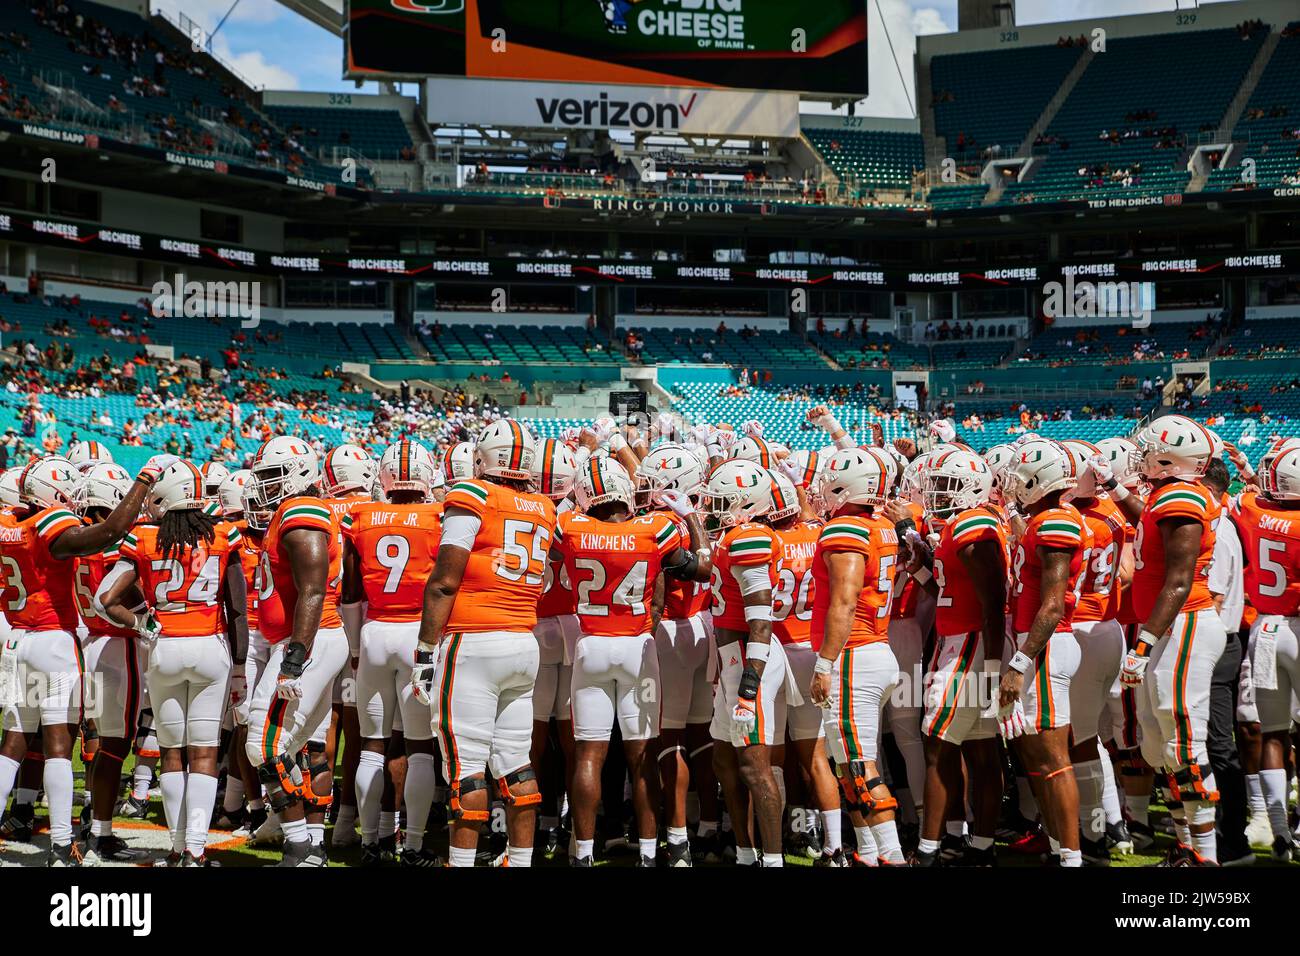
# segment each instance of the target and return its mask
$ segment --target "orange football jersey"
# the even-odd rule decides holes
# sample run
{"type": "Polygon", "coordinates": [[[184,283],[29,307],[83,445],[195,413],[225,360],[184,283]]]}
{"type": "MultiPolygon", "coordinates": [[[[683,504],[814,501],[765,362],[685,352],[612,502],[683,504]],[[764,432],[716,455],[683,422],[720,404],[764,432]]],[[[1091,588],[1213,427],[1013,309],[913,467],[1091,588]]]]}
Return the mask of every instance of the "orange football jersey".
{"type": "Polygon", "coordinates": [[[5,616],[12,628],[30,631],[63,630],[74,634],[80,621],[73,595],[74,560],[54,558],[49,549],[63,532],[82,525],[76,515],[61,506],[35,511],[26,517],[15,516],[16,523],[0,527],[0,585],[5,616]]]}
{"type": "Polygon", "coordinates": [[[323,499],[340,522],[357,507],[374,503],[373,498],[369,495],[358,493],[354,493],[341,498],[335,498],[323,499]]]}
{"type": "Polygon", "coordinates": [[[577,600],[576,609],[583,635],[634,636],[646,633],[651,627],[651,607],[655,581],[659,575],[663,558],[682,546],[681,533],[677,525],[666,515],[655,513],[618,522],[603,521],[575,512],[568,512],[559,518],[555,534],[556,547],[564,556],[564,563],[577,600]]]}
{"type": "Polygon", "coordinates": [[[813,561],[823,524],[819,521],[799,521],[789,528],[774,531],[777,540],[778,554],[777,584],[773,591],[773,632],[783,644],[806,642],[810,640],[814,593],[813,574],[813,561]]]}
{"type": "MultiPolygon", "coordinates": [[[[707,604],[709,588],[708,582],[688,580],[674,577],[665,577],[665,598],[663,618],[669,620],[689,618],[703,611],[707,604]]],[[[690,544],[690,534],[685,522],[668,512],[660,512],[667,515],[677,527],[681,535],[682,547],[689,550],[690,544]]]]}
{"type": "Polygon", "coordinates": [[[1114,619],[1118,610],[1118,586],[1117,579],[1127,526],[1122,512],[1111,499],[1099,497],[1086,508],[1078,509],[1091,535],[1089,559],[1082,575],[1078,601],[1074,609],[1073,622],[1083,622],[1114,619]]]}
{"type": "Polygon", "coordinates": [[[367,502],[357,506],[341,520],[343,532],[358,556],[363,586],[367,603],[366,616],[368,620],[399,622],[419,621],[422,615],[425,587],[433,571],[440,536],[442,505],[437,503],[393,504],[367,502]]]}
{"type": "Polygon", "coordinates": [[[240,533],[240,563],[245,578],[246,596],[246,618],[249,631],[257,630],[258,626],[258,594],[261,587],[262,559],[262,544],[260,536],[255,532],[249,533],[246,521],[239,521],[233,523],[240,533]]]}
{"type": "Polygon", "coordinates": [[[744,616],[744,600],[732,569],[767,565],[771,586],[775,590],[777,574],[778,548],[774,533],[765,524],[745,523],[728,530],[716,543],[714,549],[711,593],[711,608],[714,626],[748,634],[749,626],[744,616]]]}
{"type": "MultiPolygon", "coordinates": [[[[576,613],[576,598],[568,573],[561,556],[547,561],[542,595],[538,604],[537,615],[539,619],[568,615],[576,613]]],[[[557,525],[560,516],[573,509],[572,499],[566,499],[557,506],[557,525]]]]}
{"type": "Polygon", "coordinates": [[[457,481],[444,500],[445,513],[455,509],[475,515],[481,522],[446,628],[446,633],[513,632],[531,632],[536,624],[538,603],[541,596],[556,518],[555,504],[543,495],[518,491],[482,480],[457,481]]]}
{"type": "Polygon", "coordinates": [[[80,557],[75,560],[74,599],[89,637],[109,636],[135,639],[136,633],[133,629],[121,627],[100,614],[94,607],[94,597],[104,578],[117,561],[120,554],[118,545],[100,554],[80,557]]]}
{"type": "Polygon", "coordinates": [[[982,630],[984,615],[978,594],[971,582],[959,554],[966,547],[981,541],[997,542],[1004,561],[1003,576],[1008,574],[1006,553],[1008,529],[997,513],[988,506],[962,511],[949,519],[943,526],[934,552],[933,575],[938,591],[936,602],[936,631],[941,636],[950,636],[982,630]]]}
{"type": "Polygon", "coordinates": [[[813,613],[810,624],[812,646],[819,651],[824,640],[831,595],[826,557],[832,553],[860,553],[864,559],[863,577],[859,588],[851,630],[845,647],[854,647],[887,640],[898,554],[898,537],[893,523],[877,514],[831,517],[821,530],[813,562],[813,613]]]}
{"type": "MultiPolygon", "coordinates": [[[[919,593],[918,586],[910,575],[905,575],[894,600],[891,615],[894,619],[909,619],[916,616],[919,593]]],[[[909,501],[906,505],[911,513],[914,526],[923,535],[926,527],[924,510],[921,506],[909,501]]]]}
{"type": "Polygon", "coordinates": [[[273,645],[292,636],[294,615],[297,599],[297,590],[287,555],[283,547],[283,535],[297,529],[308,529],[322,532],[327,536],[328,566],[325,598],[319,629],[334,629],[343,627],[338,608],[342,574],[342,535],[337,516],[326,502],[316,497],[300,496],[287,499],[280,504],[268,525],[262,544],[262,564],[258,595],[258,624],[261,634],[273,645]]]}
{"type": "Polygon", "coordinates": [[[1138,526],[1134,550],[1133,609],[1140,623],[1147,620],[1164,585],[1166,572],[1162,537],[1158,522],[1172,518],[1194,519],[1201,527],[1201,548],[1196,560],[1191,590],[1183,608],[1183,612],[1193,612],[1214,607],[1207,581],[1208,571],[1213,555],[1215,540],[1213,524],[1220,511],[1219,504],[1208,490],[1198,482],[1173,481],[1153,489],[1146,503],[1138,526]]]}
{"type": "Polygon", "coordinates": [[[1282,508],[1251,491],[1245,491],[1230,502],[1230,513],[1240,533],[1245,559],[1244,585],[1246,598],[1259,614],[1271,615],[1300,616],[1300,510],[1282,508]]]}
{"type": "Polygon", "coordinates": [[[121,558],[135,564],[140,589],[146,600],[154,609],[161,628],[160,638],[176,638],[206,636],[225,633],[225,613],[222,598],[222,584],[229,562],[239,560],[240,532],[230,522],[218,522],[212,543],[203,542],[179,556],[164,557],[158,539],[159,527],[151,524],[140,524],[126,536],[119,548],[121,558]]]}
{"type": "Polygon", "coordinates": [[[1091,542],[1090,534],[1082,515],[1071,505],[1065,504],[1058,507],[1047,509],[1028,518],[1025,531],[1017,543],[1013,560],[1014,596],[1014,629],[1017,635],[1028,631],[1042,604],[1042,563],[1039,547],[1071,551],[1069,574],[1064,597],[1064,611],[1055,630],[1060,633],[1072,631],[1072,621],[1084,569],[1088,561],[1091,542]]]}

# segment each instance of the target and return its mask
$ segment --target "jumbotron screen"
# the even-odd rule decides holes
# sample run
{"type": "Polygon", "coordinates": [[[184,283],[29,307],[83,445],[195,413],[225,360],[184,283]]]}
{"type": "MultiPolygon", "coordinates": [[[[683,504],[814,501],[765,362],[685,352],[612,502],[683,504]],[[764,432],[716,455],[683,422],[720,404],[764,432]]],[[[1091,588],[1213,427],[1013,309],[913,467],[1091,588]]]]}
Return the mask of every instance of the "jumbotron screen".
{"type": "Polygon", "coordinates": [[[351,77],[452,75],[478,78],[618,83],[798,91],[816,95],[861,97],[867,94],[867,13],[865,0],[821,0],[799,3],[788,0],[349,0],[345,72],[351,77]]]}

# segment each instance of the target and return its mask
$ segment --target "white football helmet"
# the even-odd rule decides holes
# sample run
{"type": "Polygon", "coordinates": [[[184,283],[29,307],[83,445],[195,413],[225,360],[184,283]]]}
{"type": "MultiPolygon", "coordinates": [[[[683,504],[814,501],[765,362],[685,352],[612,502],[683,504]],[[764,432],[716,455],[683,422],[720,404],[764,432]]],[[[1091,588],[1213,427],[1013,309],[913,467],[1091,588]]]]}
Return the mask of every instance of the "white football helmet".
{"type": "Polygon", "coordinates": [[[1300,443],[1293,442],[1285,443],[1279,442],[1280,450],[1270,450],[1260,462],[1259,475],[1260,488],[1267,498],[1277,501],[1300,501],[1300,443]]]}
{"type": "Polygon", "coordinates": [[[446,482],[453,483],[460,480],[474,477],[474,447],[472,442],[458,442],[449,446],[443,455],[442,468],[446,482]]]}
{"type": "Polygon", "coordinates": [[[273,513],[282,502],[292,497],[304,494],[320,482],[320,470],[317,455],[308,443],[301,439],[288,436],[279,436],[264,442],[255,455],[250,468],[252,473],[249,484],[253,509],[245,508],[247,518],[250,511],[273,513]]]}
{"type": "Polygon", "coordinates": [[[501,419],[487,426],[479,435],[475,445],[475,474],[480,477],[524,481],[531,480],[537,449],[536,442],[531,433],[519,422],[513,419],[501,419]]]}
{"type": "Polygon", "coordinates": [[[705,511],[719,528],[729,528],[764,517],[772,507],[771,483],[768,472],[756,463],[745,460],[729,460],[721,463],[711,471],[705,482],[703,503],[705,511]]]}
{"type": "Polygon", "coordinates": [[[1037,439],[1018,446],[1015,460],[1008,466],[1006,484],[1011,497],[1022,509],[1037,502],[1047,495],[1059,491],[1071,491],[1077,486],[1078,476],[1074,457],[1059,443],[1049,439],[1037,439]]]}
{"type": "Polygon", "coordinates": [[[827,456],[816,451],[804,450],[796,450],[791,453],[790,459],[799,469],[800,477],[796,484],[808,491],[813,491],[818,486],[821,473],[824,467],[827,456]]]}
{"type": "Polygon", "coordinates": [[[78,469],[84,473],[92,466],[99,463],[113,463],[114,459],[107,447],[94,440],[83,440],[75,443],[70,447],[67,457],[78,469]]]}
{"type": "Polygon", "coordinates": [[[825,464],[817,493],[824,503],[828,515],[833,515],[846,505],[853,504],[876,507],[883,507],[887,496],[888,472],[883,451],[875,448],[849,448],[836,451],[825,464]]]}
{"type": "Polygon", "coordinates": [[[200,469],[191,462],[181,459],[174,462],[164,470],[152,487],[146,501],[146,511],[155,521],[170,511],[177,510],[190,510],[202,508],[207,504],[205,489],[205,479],[200,469]]]}
{"type": "Polygon", "coordinates": [[[703,491],[705,470],[701,465],[698,457],[689,449],[682,445],[674,443],[663,443],[652,449],[640,463],[637,470],[637,506],[641,509],[649,507],[655,494],[661,490],[670,489],[688,495],[692,501],[698,501],[698,496],[703,491]]]}
{"type": "Polygon", "coordinates": [[[251,471],[246,469],[240,469],[229,474],[219,487],[217,497],[220,505],[222,516],[227,519],[235,519],[244,515],[245,505],[244,498],[245,490],[251,477],[251,471]]]}
{"type": "Polygon", "coordinates": [[[1179,415],[1168,415],[1153,420],[1135,434],[1132,439],[1136,447],[1132,461],[1132,469],[1149,480],[1171,479],[1194,481],[1204,476],[1212,459],[1221,456],[1223,449],[1222,440],[1211,430],[1187,417],[1179,415]]]}
{"type": "Polygon", "coordinates": [[[926,462],[923,468],[918,471],[918,481],[921,487],[920,503],[928,514],[937,519],[944,520],[962,511],[982,506],[989,502],[994,485],[993,472],[984,458],[973,452],[957,450],[944,453],[926,462]]]}
{"type": "MultiPolygon", "coordinates": [[[[403,440],[390,446],[384,451],[378,464],[378,479],[385,495],[389,496],[394,492],[411,491],[420,492],[426,501],[431,501],[434,488],[435,476],[439,470],[429,449],[418,441],[403,440]]],[[[350,465],[355,473],[360,470],[350,465]]],[[[356,465],[357,459],[348,459],[356,465]]],[[[369,465],[375,463],[367,457],[369,465]]]]}
{"type": "Polygon", "coordinates": [[[1088,459],[1101,454],[1100,449],[1091,443],[1080,439],[1067,439],[1059,442],[1072,458],[1077,478],[1076,487],[1066,495],[1067,500],[1079,499],[1083,500],[1095,498],[1098,492],[1095,474],[1087,466],[1088,459]]]}
{"type": "Polygon", "coordinates": [[[573,489],[577,471],[576,459],[572,451],[563,442],[549,437],[542,442],[535,463],[534,479],[537,491],[557,502],[564,500],[573,489]]]}
{"type": "Polygon", "coordinates": [[[210,499],[214,499],[218,496],[221,485],[229,475],[230,471],[226,465],[220,462],[208,461],[198,467],[204,478],[204,496],[210,499]]]}
{"type": "Polygon", "coordinates": [[[92,508],[104,508],[111,511],[121,502],[133,484],[133,478],[124,468],[110,462],[97,462],[91,464],[85,472],[73,496],[73,507],[77,514],[83,516],[92,508]]]}
{"type": "Polygon", "coordinates": [[[323,491],[330,498],[340,498],[348,494],[368,494],[374,486],[379,468],[372,456],[363,448],[355,444],[345,443],[332,449],[326,454],[322,463],[323,491]]]}
{"type": "Polygon", "coordinates": [[[1097,441],[1096,446],[1099,454],[1106,458],[1118,483],[1131,490],[1135,489],[1141,481],[1141,476],[1133,471],[1132,464],[1137,446],[1127,437],[1111,437],[1097,441]]]}
{"type": "Polygon", "coordinates": [[[634,483],[624,467],[615,459],[607,457],[591,457],[579,471],[574,482],[574,492],[577,505],[581,511],[588,512],[592,508],[609,502],[621,502],[630,510],[635,507],[635,492],[634,483]]]}
{"type": "Polygon", "coordinates": [[[770,523],[778,522],[799,514],[801,507],[796,489],[789,478],[775,469],[769,469],[768,473],[772,481],[771,495],[772,503],[771,510],[763,519],[770,523]]]}
{"type": "Polygon", "coordinates": [[[729,460],[744,460],[754,462],[766,469],[775,467],[776,461],[776,454],[770,443],[760,437],[751,436],[739,440],[732,446],[729,456],[729,460]]]}
{"type": "Polygon", "coordinates": [[[71,507],[78,483],[81,477],[75,466],[67,459],[60,456],[49,456],[31,463],[22,471],[19,481],[19,491],[20,503],[36,508],[71,507]]]}
{"type": "Polygon", "coordinates": [[[13,508],[20,506],[19,482],[23,469],[19,466],[0,472],[0,506],[13,508]]]}

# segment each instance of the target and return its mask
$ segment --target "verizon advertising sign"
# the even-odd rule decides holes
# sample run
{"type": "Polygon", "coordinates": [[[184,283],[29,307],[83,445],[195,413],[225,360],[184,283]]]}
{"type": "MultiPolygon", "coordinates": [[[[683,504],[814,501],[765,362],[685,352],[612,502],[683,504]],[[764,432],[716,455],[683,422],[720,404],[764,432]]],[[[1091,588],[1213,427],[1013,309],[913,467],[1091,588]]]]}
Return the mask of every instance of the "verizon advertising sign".
{"type": "Polygon", "coordinates": [[[427,120],[431,125],[464,123],[502,127],[576,128],[788,138],[799,135],[798,94],[648,86],[600,85],[451,78],[431,78],[426,83],[427,120]]]}

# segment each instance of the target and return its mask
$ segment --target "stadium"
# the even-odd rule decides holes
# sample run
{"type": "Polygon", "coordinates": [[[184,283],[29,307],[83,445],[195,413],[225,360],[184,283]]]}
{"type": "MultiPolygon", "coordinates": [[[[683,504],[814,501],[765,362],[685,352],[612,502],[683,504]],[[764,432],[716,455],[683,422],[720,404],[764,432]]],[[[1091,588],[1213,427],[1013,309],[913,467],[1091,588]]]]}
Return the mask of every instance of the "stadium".
{"type": "MultiPolygon", "coordinates": [[[[1293,656],[1299,553],[1284,529],[1252,556],[1254,514],[1287,507],[1288,442],[1300,435],[1300,13],[1290,0],[1250,0],[1021,25],[1013,0],[958,0],[946,32],[891,38],[878,3],[826,0],[808,6],[749,0],[278,0],[302,31],[329,33],[345,85],[318,92],[253,85],[221,51],[222,16],[203,22],[149,0],[32,0],[0,5],[0,468],[13,488],[0,517],[0,606],[7,608],[0,866],[640,866],[773,865],[1112,866],[1296,865],[1293,656]],[[1215,534],[1208,518],[1188,602],[1161,618],[1173,578],[1153,584],[1154,608],[1127,621],[1086,747],[1056,710],[1046,656],[1009,596],[1002,673],[1039,673],[1021,693],[1035,727],[1014,729],[974,707],[969,739],[949,737],[947,704],[876,702],[863,748],[854,716],[794,737],[796,706],[814,707],[807,688],[778,704],[789,738],[734,739],[765,705],[745,688],[771,671],[772,605],[723,625],[719,571],[788,494],[810,527],[844,520],[821,506],[843,499],[899,548],[881,619],[907,583],[918,683],[942,672],[946,634],[914,606],[941,571],[942,536],[926,474],[952,453],[989,479],[978,507],[997,508],[1012,595],[1040,500],[1021,471],[1046,454],[1117,514],[1121,496],[1154,509],[1175,478],[1237,542],[1232,594],[1214,591],[1215,534]],[[424,650],[471,599],[434,614],[448,550],[471,554],[461,598],[494,513],[475,510],[503,487],[544,499],[557,537],[514,570],[525,584],[586,560],[613,574],[614,559],[559,557],[570,525],[607,512],[614,479],[628,485],[627,523],[665,516],[677,546],[651,563],[714,599],[691,675],[710,699],[675,722],[657,699],[643,735],[612,677],[604,731],[567,704],[576,648],[615,633],[586,628],[552,660],[535,613],[542,669],[561,667],[553,714],[534,703],[522,765],[505,766],[489,719],[491,754],[460,779],[446,643],[424,650]],[[258,508],[284,555],[255,558],[234,593],[219,573],[200,604],[216,623],[219,744],[198,746],[197,695],[178,719],[128,710],[119,755],[84,707],[86,625],[96,617],[117,645],[168,645],[168,614],[200,614],[152,579],[190,529],[234,563],[258,508]],[[370,579],[346,495],[374,522],[385,504],[474,520],[480,538],[431,550],[404,617],[375,621],[403,634],[401,678],[357,711],[356,670],[370,579]],[[18,697],[25,676],[55,674],[19,652],[46,625],[69,637],[84,700],[66,724],[18,697]],[[1179,667],[1165,728],[1158,656],[1186,620],[1209,614],[1225,651],[1179,667]],[[294,607],[312,516],[295,519],[295,499],[330,531],[328,623],[294,607]],[[694,542],[695,518],[717,518],[714,479],[743,483],[756,462],[769,498],[694,542]],[[1151,432],[1180,459],[1209,442],[1191,471],[1146,472],[1107,447],[1151,432]],[[242,716],[237,698],[259,593],[285,630],[264,649],[283,669],[249,673],[242,716]],[[318,632],[338,637],[335,687],[310,687],[292,653],[318,632]],[[431,730],[401,730],[424,676],[449,683],[431,730]],[[870,76],[897,79],[909,116],[865,116],[870,76]],[[880,502],[829,493],[839,467],[879,470],[880,502]],[[1140,745],[1110,720],[1150,688],[1155,704],[1140,745]],[[645,462],[671,471],[668,447],[701,473],[689,488],[656,482],[645,462]],[[724,633],[748,635],[745,673],[718,670],[724,633]],[[97,510],[86,476],[111,462],[119,487],[97,510]],[[1275,572],[1285,608],[1250,600],[1264,568],[1275,572]],[[1268,637],[1265,687],[1250,684],[1259,621],[1268,637]],[[28,621],[24,602],[51,587],[50,625],[28,621]],[[55,572],[23,580],[28,543],[55,572]],[[1228,484],[1215,495],[1199,480],[1224,465],[1228,484]],[[213,805],[196,838],[189,800],[213,805]],[[420,790],[425,827],[412,826],[411,787],[420,790]],[[261,473],[275,455],[279,498],[261,473]],[[1069,771],[1071,796],[1044,780],[1069,771]]],[[[130,651],[104,673],[139,697],[163,667],[130,651]]],[[[652,657],[662,610],[643,575],[638,595],[609,598],[641,614],[652,657]]],[[[1116,577],[1138,527],[1172,528],[1158,516],[1113,518],[1116,577]]],[[[808,600],[814,649],[835,629],[808,600]]],[[[293,49],[266,47],[265,60],[293,60],[293,49]]]]}

